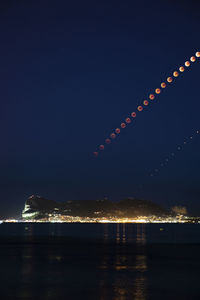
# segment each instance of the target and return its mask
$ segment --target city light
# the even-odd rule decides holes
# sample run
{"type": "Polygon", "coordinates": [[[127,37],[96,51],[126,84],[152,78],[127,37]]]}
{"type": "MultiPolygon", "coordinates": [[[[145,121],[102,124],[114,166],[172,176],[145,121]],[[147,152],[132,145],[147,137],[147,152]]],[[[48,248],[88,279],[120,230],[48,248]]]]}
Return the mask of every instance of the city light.
{"type": "Polygon", "coordinates": [[[47,218],[39,219],[40,220],[34,219],[26,220],[10,219],[0,220],[0,224],[5,223],[145,223],[197,223],[195,224],[200,223],[200,217],[190,217],[182,215],[164,217],[152,216],[147,217],[145,216],[140,216],[133,218],[120,218],[110,217],[92,218],[88,217],[72,216],[52,215],[47,218]]]}

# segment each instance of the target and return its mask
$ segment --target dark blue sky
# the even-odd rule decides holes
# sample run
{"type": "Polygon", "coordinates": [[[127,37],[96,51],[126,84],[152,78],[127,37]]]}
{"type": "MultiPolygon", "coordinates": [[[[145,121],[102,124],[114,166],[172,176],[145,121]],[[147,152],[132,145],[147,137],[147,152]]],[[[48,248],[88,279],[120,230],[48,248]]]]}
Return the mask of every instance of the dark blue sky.
{"type": "Polygon", "coordinates": [[[123,120],[132,111],[164,80],[187,59],[200,49],[200,1],[76,1],[28,1],[2,1],[0,5],[0,97],[1,101],[0,120],[0,133],[1,137],[0,158],[1,167],[0,212],[1,216],[18,216],[27,197],[32,194],[38,194],[48,198],[60,201],[75,199],[95,199],[105,197],[115,200],[128,196],[134,196],[155,201],[167,207],[177,204],[186,205],[191,212],[200,212],[200,172],[200,138],[193,141],[155,178],[149,178],[148,173],[153,168],[194,130],[200,128],[199,120],[200,100],[199,84],[200,68],[199,60],[162,93],[155,102],[139,115],[136,121],[127,127],[120,136],[111,144],[97,160],[92,157],[92,153],[123,120]]]}

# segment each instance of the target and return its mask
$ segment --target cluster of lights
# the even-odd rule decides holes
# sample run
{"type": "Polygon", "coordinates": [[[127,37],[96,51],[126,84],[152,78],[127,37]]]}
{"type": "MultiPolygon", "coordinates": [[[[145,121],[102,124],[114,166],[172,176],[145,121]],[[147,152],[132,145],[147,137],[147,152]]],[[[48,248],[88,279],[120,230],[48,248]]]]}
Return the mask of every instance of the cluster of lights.
{"type": "Polygon", "coordinates": [[[168,216],[164,217],[152,216],[147,217],[145,216],[140,216],[133,218],[124,218],[110,217],[95,218],[83,217],[75,216],[77,217],[69,216],[65,216],[53,217],[45,218],[37,220],[33,219],[29,220],[22,220],[12,219],[0,220],[0,224],[5,223],[200,223],[200,218],[190,217],[182,215],[177,215],[176,217],[168,216]]]}

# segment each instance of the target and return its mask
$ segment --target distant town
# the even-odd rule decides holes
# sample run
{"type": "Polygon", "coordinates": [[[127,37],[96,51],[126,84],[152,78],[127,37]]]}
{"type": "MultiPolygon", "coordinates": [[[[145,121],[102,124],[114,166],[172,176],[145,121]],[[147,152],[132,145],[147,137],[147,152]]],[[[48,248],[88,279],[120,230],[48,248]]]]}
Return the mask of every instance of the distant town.
{"type": "Polygon", "coordinates": [[[169,211],[157,204],[151,201],[129,198],[117,202],[113,202],[107,199],[97,200],[76,200],[64,202],[58,202],[46,199],[40,196],[32,195],[26,200],[24,208],[22,212],[22,218],[18,220],[15,219],[1,220],[0,223],[5,222],[35,222],[42,223],[40,222],[63,223],[73,223],[77,222],[82,223],[200,223],[200,217],[196,217],[188,216],[187,209],[182,206],[174,206],[169,211]]]}

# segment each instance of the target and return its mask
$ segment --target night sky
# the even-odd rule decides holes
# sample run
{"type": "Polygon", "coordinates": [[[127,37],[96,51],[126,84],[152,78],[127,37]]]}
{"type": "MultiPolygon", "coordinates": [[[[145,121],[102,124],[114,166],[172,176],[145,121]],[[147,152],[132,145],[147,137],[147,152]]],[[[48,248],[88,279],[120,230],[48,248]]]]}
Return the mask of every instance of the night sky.
{"type": "Polygon", "coordinates": [[[6,1],[0,3],[0,97],[1,101],[0,120],[1,145],[0,150],[0,217],[15,217],[19,215],[28,196],[34,194],[58,201],[78,199],[97,199],[106,197],[114,201],[127,197],[136,197],[152,200],[168,208],[176,204],[185,205],[191,213],[200,214],[200,135],[187,145],[155,176],[151,178],[148,172],[160,165],[160,161],[174,151],[183,140],[200,127],[199,117],[200,105],[199,79],[200,75],[200,59],[196,62],[162,92],[162,94],[129,125],[112,144],[107,146],[102,154],[96,159],[92,154],[111,132],[152,92],[176,69],[200,49],[200,1],[147,1],[112,1],[108,0],[94,1],[36,1],[6,1]]]}

